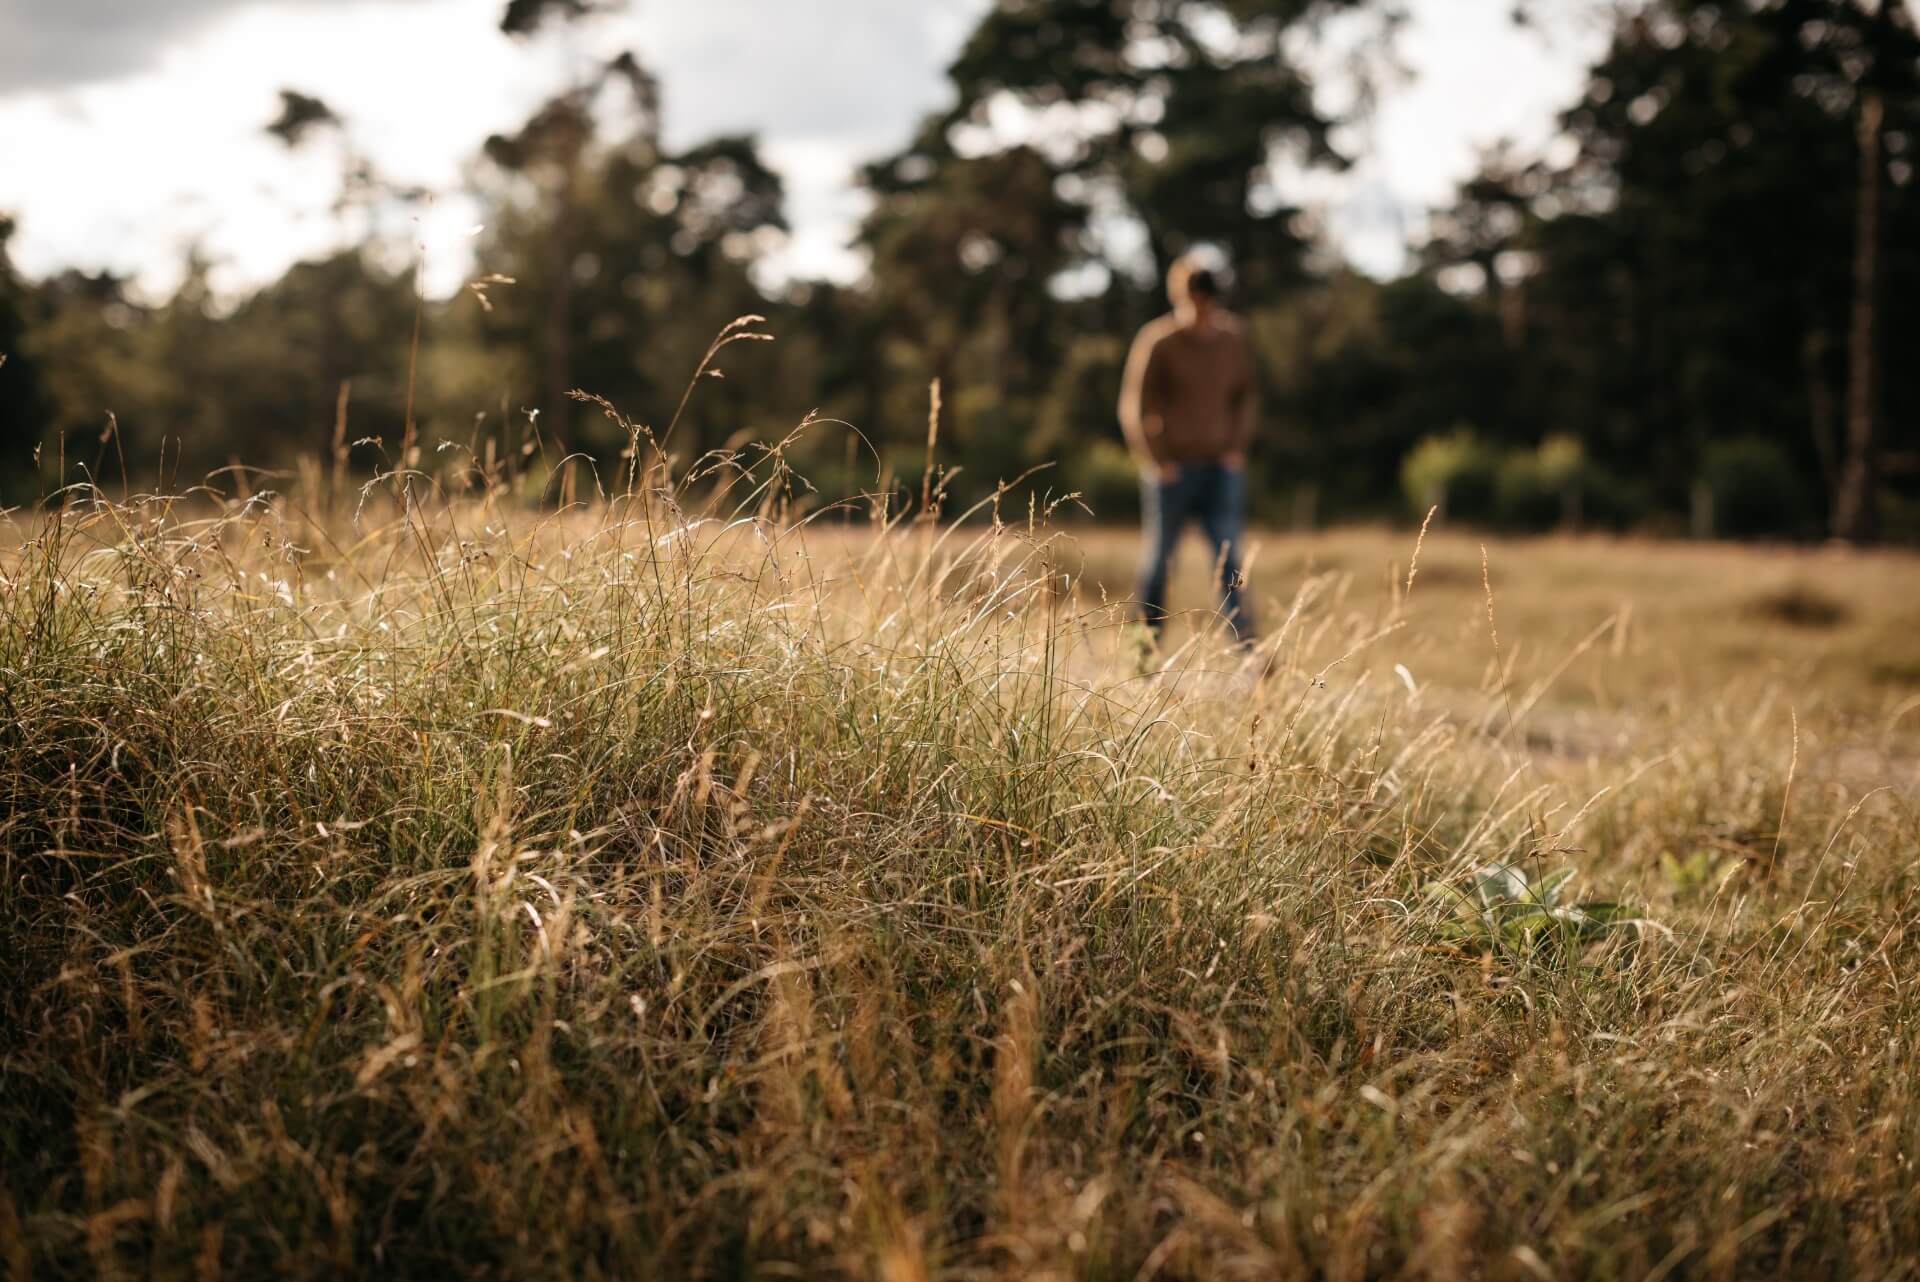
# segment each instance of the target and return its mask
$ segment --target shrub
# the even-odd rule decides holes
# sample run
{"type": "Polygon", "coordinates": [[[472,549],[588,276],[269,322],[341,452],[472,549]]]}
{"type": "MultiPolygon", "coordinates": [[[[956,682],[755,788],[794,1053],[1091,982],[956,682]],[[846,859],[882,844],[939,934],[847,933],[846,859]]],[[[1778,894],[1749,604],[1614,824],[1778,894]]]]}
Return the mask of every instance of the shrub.
{"type": "Polygon", "coordinates": [[[1807,495],[1800,474],[1784,450],[1772,443],[1758,439],[1745,438],[1711,443],[1704,454],[1702,477],[1712,497],[1715,534],[1741,536],[1790,533],[1801,527],[1807,511],[1807,495]]]}
{"type": "Polygon", "coordinates": [[[1430,507],[1439,506],[1442,515],[1471,521],[1488,519],[1495,511],[1497,458],[1470,427],[1460,426],[1444,436],[1430,436],[1419,442],[1402,463],[1401,476],[1402,490],[1415,514],[1424,514],[1430,507]]]}
{"type": "Polygon", "coordinates": [[[1533,530],[1548,529],[1563,521],[1566,505],[1562,487],[1551,485],[1535,451],[1515,450],[1501,456],[1495,476],[1495,513],[1499,524],[1507,528],[1533,530]]]}
{"type": "Polygon", "coordinates": [[[1495,515],[1500,525],[1512,529],[1541,530],[1559,527],[1576,528],[1591,524],[1618,528],[1636,523],[1646,512],[1646,497],[1637,487],[1589,458],[1582,443],[1572,435],[1554,434],[1543,440],[1537,449],[1513,451],[1500,458],[1495,478],[1495,515]]]}
{"type": "Polygon", "coordinates": [[[1555,434],[1543,440],[1536,453],[1536,460],[1542,482],[1552,490],[1564,491],[1569,487],[1581,483],[1594,470],[1587,459],[1584,446],[1578,438],[1564,434],[1555,434]]]}
{"type": "Polygon", "coordinates": [[[1557,434],[1541,441],[1539,449],[1518,449],[1502,456],[1494,474],[1494,515],[1506,530],[1546,530],[1601,525],[1618,530],[1644,520],[1648,506],[1644,488],[1591,460],[1579,439],[1557,434]]]}
{"type": "Polygon", "coordinates": [[[1140,499],[1140,484],[1138,468],[1126,447],[1118,441],[1099,441],[1064,464],[1062,480],[1067,490],[1081,494],[1081,502],[1100,520],[1131,518],[1138,514],[1140,499]]]}
{"type": "Polygon", "coordinates": [[[1581,509],[1578,523],[1621,529],[1642,524],[1648,519],[1652,504],[1649,492],[1644,483],[1621,475],[1598,464],[1590,463],[1583,474],[1578,494],[1581,509]]]}

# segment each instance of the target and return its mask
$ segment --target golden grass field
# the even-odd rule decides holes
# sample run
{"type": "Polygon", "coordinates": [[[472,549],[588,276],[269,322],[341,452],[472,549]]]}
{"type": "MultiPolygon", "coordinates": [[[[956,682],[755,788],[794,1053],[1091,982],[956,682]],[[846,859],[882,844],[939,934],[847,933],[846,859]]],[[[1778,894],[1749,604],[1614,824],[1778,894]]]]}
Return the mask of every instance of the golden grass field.
{"type": "Polygon", "coordinates": [[[1204,616],[1204,553],[1188,548],[1168,652],[1145,664],[1114,607],[1131,576],[1132,536],[1089,528],[789,526],[752,507],[699,520],[657,492],[557,517],[484,497],[305,516],[295,503],[79,505],[20,525],[0,577],[0,913],[0,1254],[13,1276],[1141,1278],[1899,1278],[1920,1275],[1920,816],[1920,561],[1907,554],[1579,539],[1492,540],[1412,530],[1259,536],[1252,572],[1265,640],[1254,659],[1222,650],[1204,616]]]}
{"type": "MultiPolygon", "coordinates": [[[[1504,684],[1531,713],[1518,723],[1528,744],[1546,759],[1630,760],[1655,748],[1681,724],[1698,734],[1702,717],[1728,718],[1743,741],[1773,741],[1783,763],[1791,756],[1793,719],[1810,738],[1802,765],[1868,785],[1920,785],[1920,558],[1908,552],[1684,543],[1598,536],[1504,539],[1436,532],[1423,540],[1411,595],[1405,586],[1416,534],[1366,529],[1310,535],[1256,534],[1249,571],[1268,630],[1281,621],[1302,587],[1315,584],[1314,614],[1346,618],[1349,629],[1388,619],[1402,599],[1406,630],[1355,658],[1354,669],[1390,679],[1398,662],[1458,713],[1491,717],[1504,730],[1505,706],[1486,697],[1504,684]],[[1496,667],[1486,604],[1490,578],[1503,657],[1496,667]]],[[[1129,593],[1135,548],[1130,532],[1103,531],[1068,539],[1058,558],[1081,575],[1090,592],[1129,593]]],[[[1183,604],[1198,618],[1208,605],[1206,550],[1195,536],[1183,550],[1183,604]]]]}

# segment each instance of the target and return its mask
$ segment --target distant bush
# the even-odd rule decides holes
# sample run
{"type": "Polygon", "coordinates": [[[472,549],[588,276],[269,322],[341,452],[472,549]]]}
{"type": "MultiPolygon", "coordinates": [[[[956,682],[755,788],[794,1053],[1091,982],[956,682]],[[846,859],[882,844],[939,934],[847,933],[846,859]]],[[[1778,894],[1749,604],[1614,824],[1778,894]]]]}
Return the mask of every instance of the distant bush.
{"type": "MultiPolygon", "coordinates": [[[[997,387],[965,385],[950,395],[936,453],[942,469],[956,469],[945,484],[950,503],[968,504],[988,495],[998,483],[1010,483],[1041,460],[1033,455],[1034,405],[1029,399],[1005,396],[997,387]]],[[[923,465],[925,455],[917,443],[904,454],[914,464],[923,465]]],[[[1058,483],[1053,477],[1041,477],[1037,488],[1044,490],[1058,483]]]]}
{"type": "Polygon", "coordinates": [[[1500,457],[1495,476],[1495,515],[1500,526],[1514,529],[1543,530],[1564,523],[1566,502],[1562,488],[1553,484],[1542,465],[1538,453],[1531,450],[1514,450],[1500,457]]]}
{"type": "Polygon", "coordinates": [[[1799,470],[1781,447],[1760,439],[1736,439],[1709,444],[1703,460],[1702,478],[1712,498],[1714,533],[1730,537],[1790,533],[1802,526],[1808,510],[1807,493],[1799,470]]]}
{"type": "Polygon", "coordinates": [[[1920,543],[1920,498],[1910,498],[1887,486],[1882,486],[1879,495],[1879,520],[1881,537],[1891,542],[1906,544],[1920,543]]]}
{"type": "Polygon", "coordinates": [[[1582,442],[1576,437],[1564,434],[1547,436],[1535,453],[1536,463],[1542,483],[1555,492],[1565,492],[1568,488],[1579,484],[1595,470],[1588,459],[1582,442]]]}
{"type": "Polygon", "coordinates": [[[1411,509],[1418,515],[1437,505],[1444,516],[1467,521],[1485,521],[1495,515],[1499,460],[1470,427],[1462,426],[1445,435],[1425,438],[1405,457],[1401,469],[1401,486],[1411,509]]]}
{"type": "Polygon", "coordinates": [[[1597,525],[1616,528],[1632,525],[1644,515],[1647,501],[1639,489],[1588,457],[1580,440],[1560,433],[1546,438],[1537,449],[1512,451],[1500,458],[1495,477],[1495,519],[1508,529],[1539,530],[1597,525]]]}
{"type": "Polygon", "coordinates": [[[1140,484],[1138,468],[1126,447],[1117,441],[1099,441],[1064,463],[1062,479],[1066,490],[1081,494],[1081,501],[1100,520],[1131,519],[1139,512],[1140,484]]]}

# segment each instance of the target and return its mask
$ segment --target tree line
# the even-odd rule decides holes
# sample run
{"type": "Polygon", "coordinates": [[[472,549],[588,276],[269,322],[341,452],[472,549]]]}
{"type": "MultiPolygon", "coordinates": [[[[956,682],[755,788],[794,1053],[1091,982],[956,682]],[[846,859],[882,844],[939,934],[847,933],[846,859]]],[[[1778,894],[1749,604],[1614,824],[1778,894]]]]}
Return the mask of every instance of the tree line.
{"type": "MultiPolygon", "coordinates": [[[[859,285],[766,281],[756,269],[786,233],[783,184],[751,135],[667,146],[657,79],[633,52],[593,66],[474,158],[474,190],[486,209],[475,280],[453,300],[420,302],[413,267],[395,261],[392,213],[424,198],[381,175],[356,143],[356,124],[294,87],[265,128],[289,148],[325,148],[340,161],[339,216],[364,242],[301,265],[240,300],[217,300],[198,256],[170,300],[140,301],[121,277],[72,270],[30,281],[5,256],[12,223],[0,218],[0,498],[17,503],[83,477],[194,475],[233,464],[367,473],[411,440],[486,451],[534,494],[548,489],[561,459],[589,455],[610,475],[630,439],[619,421],[571,393],[590,392],[691,460],[782,439],[812,410],[820,421],[788,449],[822,496],[892,488],[913,502],[926,461],[930,385],[942,388],[937,455],[951,503],[988,498],[1005,482],[1112,517],[1131,516],[1136,484],[1112,415],[1127,337],[1164,306],[1158,283],[1175,257],[1201,246],[1222,256],[1261,363],[1262,435],[1252,466],[1257,520],[1281,525],[1425,512],[1521,530],[1579,526],[1866,540],[1920,536],[1920,361],[1920,206],[1913,177],[1920,126],[1920,36],[1900,0],[1648,0],[1615,8],[1609,42],[1545,158],[1498,147],[1430,223],[1405,274],[1382,282],[1345,267],[1288,192],[1287,173],[1349,163],[1294,37],[1336,15],[1387,47],[1395,15],[1373,0],[1002,0],[983,17],[948,70],[952,103],[859,176],[872,204],[856,235],[871,269],[859,285]],[[713,336],[741,315],[759,315],[777,342],[731,346],[678,410],[713,336]]],[[[500,19],[506,39],[563,39],[596,0],[513,0],[500,19]]]]}

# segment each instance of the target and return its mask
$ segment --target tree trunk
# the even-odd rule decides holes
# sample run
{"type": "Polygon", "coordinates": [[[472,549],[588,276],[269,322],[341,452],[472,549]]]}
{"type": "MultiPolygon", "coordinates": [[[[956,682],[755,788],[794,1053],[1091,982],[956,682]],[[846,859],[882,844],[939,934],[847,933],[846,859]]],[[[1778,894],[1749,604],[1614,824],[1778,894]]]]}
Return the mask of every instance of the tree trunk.
{"type": "Polygon", "coordinates": [[[1860,165],[1853,275],[1853,295],[1846,445],[1836,500],[1833,534],[1850,542],[1868,542],[1877,534],[1876,463],[1879,412],[1878,309],[1884,106],[1879,89],[1863,89],[1859,120],[1860,165]]]}

